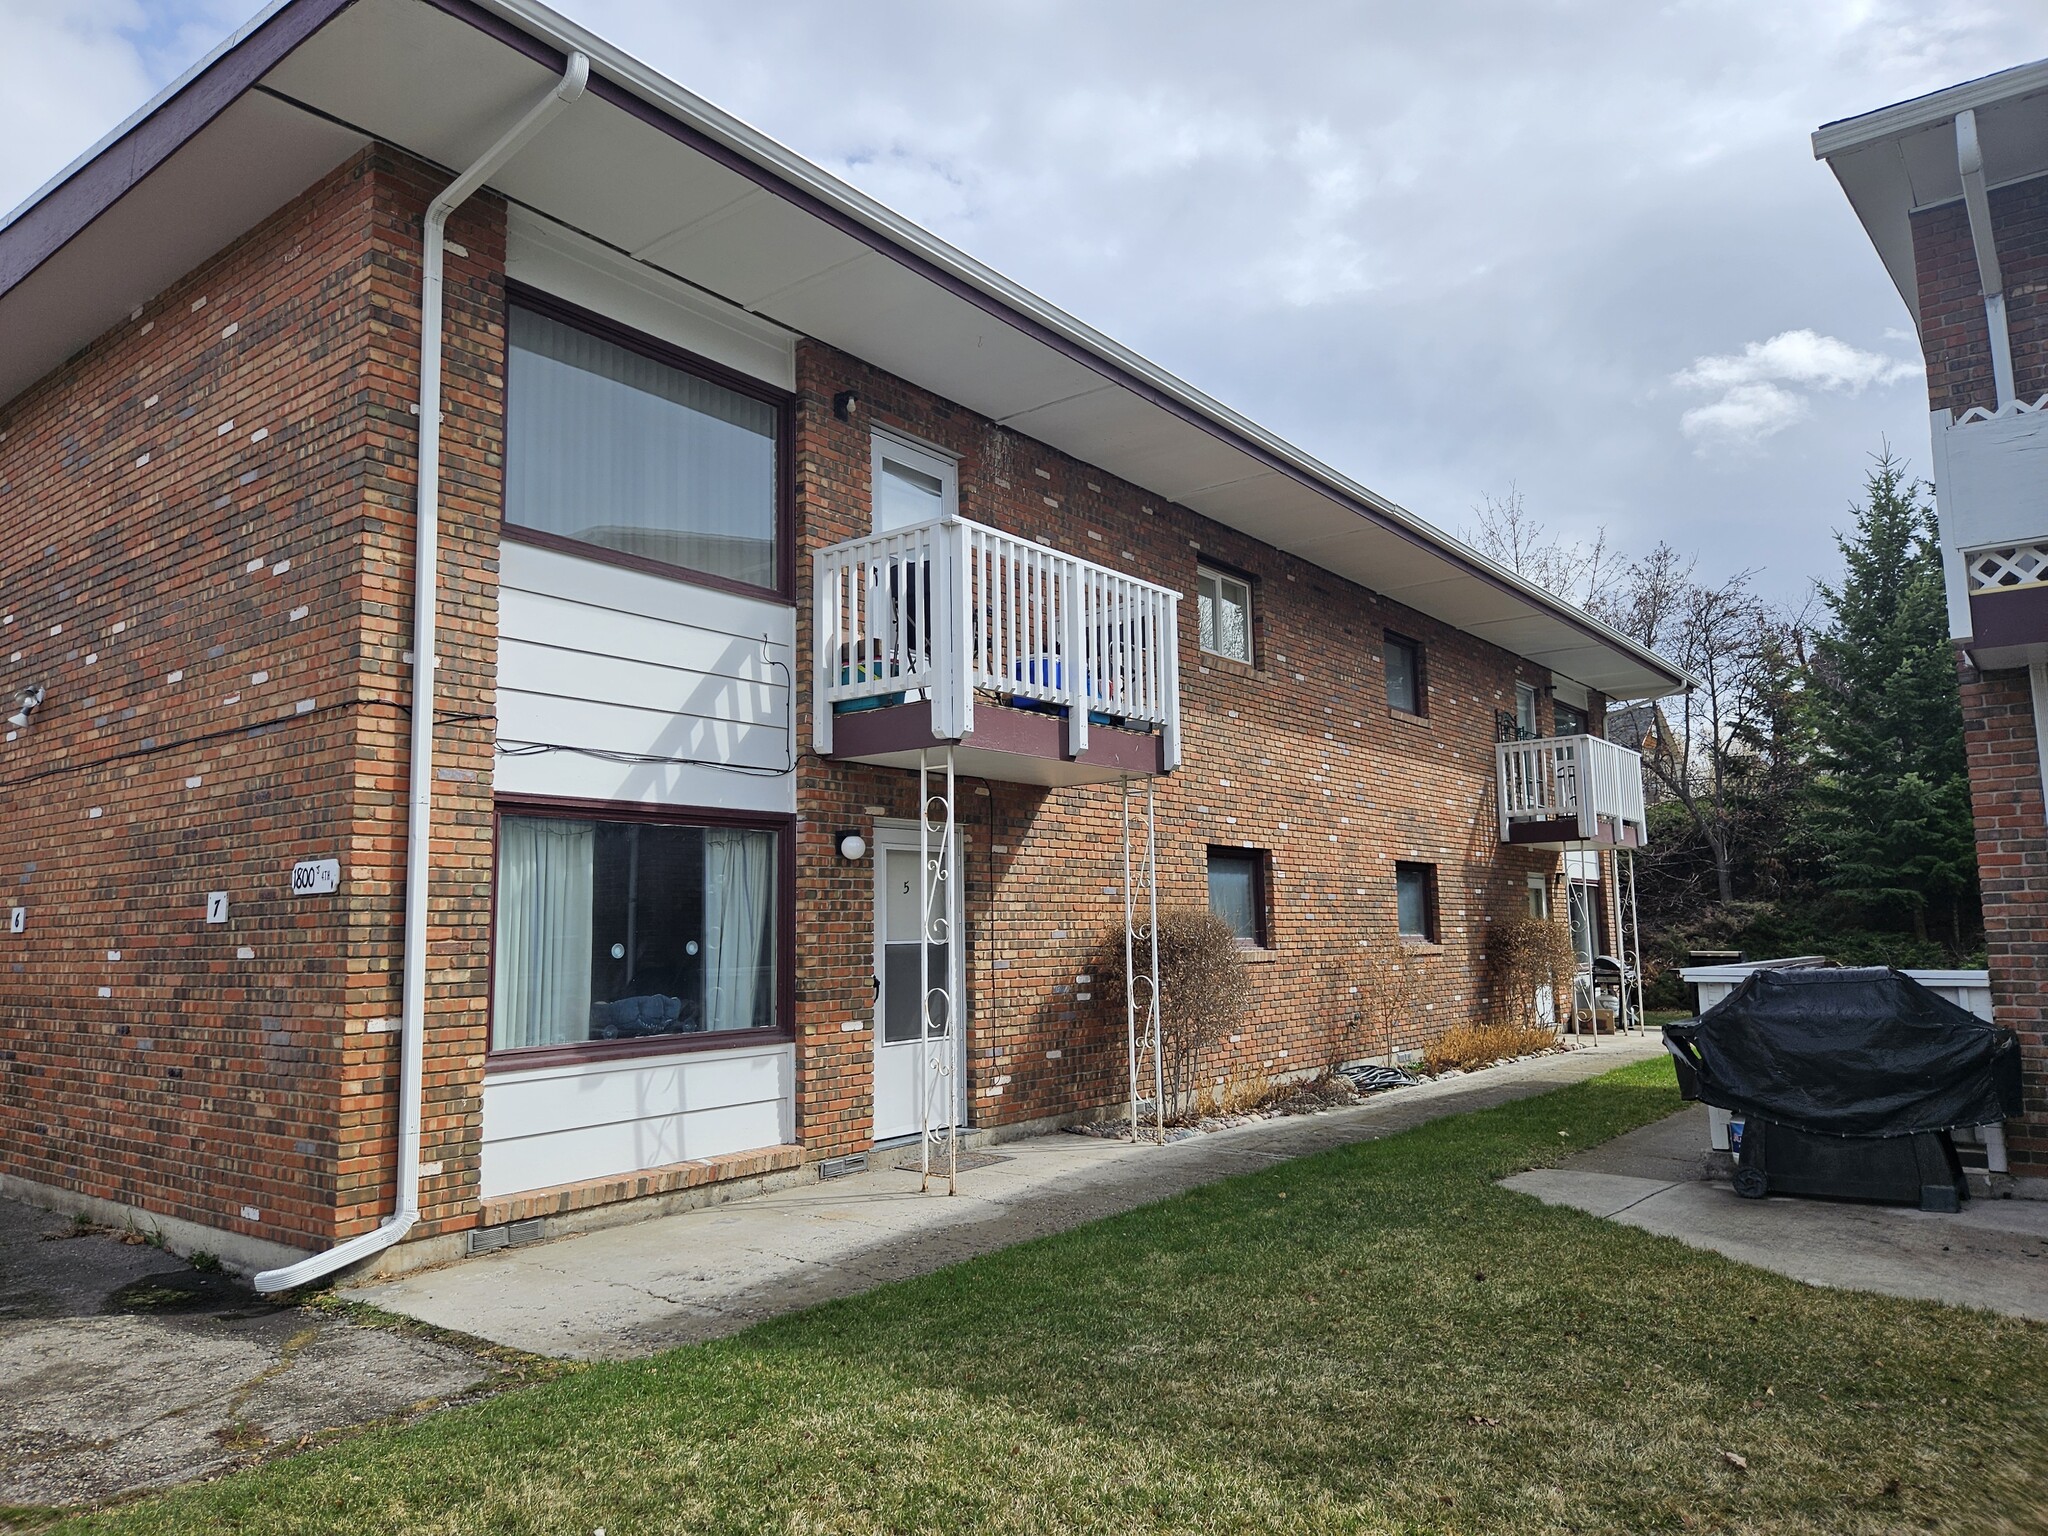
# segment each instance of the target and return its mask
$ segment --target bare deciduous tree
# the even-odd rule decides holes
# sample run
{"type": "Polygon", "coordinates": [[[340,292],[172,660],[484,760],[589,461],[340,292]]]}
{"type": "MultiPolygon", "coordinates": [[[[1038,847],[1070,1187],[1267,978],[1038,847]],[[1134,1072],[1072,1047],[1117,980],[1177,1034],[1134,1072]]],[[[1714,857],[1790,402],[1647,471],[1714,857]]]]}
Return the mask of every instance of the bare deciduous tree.
{"type": "Polygon", "coordinates": [[[1597,528],[1590,543],[1568,541],[1533,518],[1519,489],[1511,485],[1505,497],[1485,496],[1474,509],[1477,527],[1466,532],[1466,541],[1514,573],[1598,617],[1605,618],[1627,569],[1610,543],[1604,526],[1597,528]]]}

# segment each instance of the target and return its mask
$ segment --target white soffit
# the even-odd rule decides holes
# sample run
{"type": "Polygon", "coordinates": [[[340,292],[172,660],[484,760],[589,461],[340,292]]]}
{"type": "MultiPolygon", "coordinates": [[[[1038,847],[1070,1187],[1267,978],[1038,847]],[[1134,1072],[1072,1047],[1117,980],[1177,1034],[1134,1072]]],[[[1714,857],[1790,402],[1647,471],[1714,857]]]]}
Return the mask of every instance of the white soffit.
{"type": "Polygon", "coordinates": [[[87,340],[100,336],[359,149],[364,138],[252,94],[237,101],[64,247],[60,259],[47,261],[0,299],[0,405],[63,362],[87,340]]]}
{"type": "Polygon", "coordinates": [[[785,391],[795,389],[795,334],[695,289],[645,263],[634,260],[516,204],[508,215],[506,276],[785,391]]]}
{"type": "Polygon", "coordinates": [[[2048,61],[2039,61],[1822,127],[1813,134],[1814,155],[1828,162],[1906,304],[1918,320],[1919,311],[1910,214],[1959,200],[1962,195],[1954,128],[1955,114],[1966,109],[1976,111],[1988,185],[1993,189],[2048,174],[2048,61]]]}

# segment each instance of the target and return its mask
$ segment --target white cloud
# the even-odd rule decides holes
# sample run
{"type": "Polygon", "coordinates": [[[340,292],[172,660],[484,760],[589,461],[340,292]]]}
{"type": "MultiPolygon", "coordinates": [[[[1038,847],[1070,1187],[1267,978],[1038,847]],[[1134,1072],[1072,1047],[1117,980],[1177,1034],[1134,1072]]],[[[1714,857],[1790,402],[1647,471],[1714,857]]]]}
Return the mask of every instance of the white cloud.
{"type": "Polygon", "coordinates": [[[1779,333],[1762,342],[1750,342],[1737,354],[1702,355],[1671,378],[1680,389],[1716,393],[1718,398],[1681,414],[1680,430],[1704,452],[1711,446],[1753,447],[1805,419],[1811,412],[1811,397],[1817,391],[1860,394],[1865,390],[1921,377],[1922,364],[1860,349],[1838,339],[1804,328],[1779,333]]]}

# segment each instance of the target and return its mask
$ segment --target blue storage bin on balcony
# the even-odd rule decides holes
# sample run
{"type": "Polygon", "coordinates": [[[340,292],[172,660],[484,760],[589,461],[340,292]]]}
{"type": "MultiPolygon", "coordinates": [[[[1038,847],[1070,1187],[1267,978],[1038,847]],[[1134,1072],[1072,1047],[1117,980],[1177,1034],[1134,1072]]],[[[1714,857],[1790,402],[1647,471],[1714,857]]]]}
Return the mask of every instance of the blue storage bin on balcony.
{"type": "MultiPolygon", "coordinates": [[[[1054,655],[1019,660],[1014,667],[1014,675],[1018,682],[1055,689],[1064,688],[1062,659],[1054,655]]],[[[1012,708],[1062,716],[1067,713],[1067,706],[1022,695],[1011,695],[1007,701],[1012,708]]],[[[1091,707],[1088,717],[1092,725],[1124,729],[1126,723],[1122,718],[1091,707]]],[[[1086,679],[1086,690],[1095,700],[1107,700],[1104,692],[1091,676],[1086,679]]]]}

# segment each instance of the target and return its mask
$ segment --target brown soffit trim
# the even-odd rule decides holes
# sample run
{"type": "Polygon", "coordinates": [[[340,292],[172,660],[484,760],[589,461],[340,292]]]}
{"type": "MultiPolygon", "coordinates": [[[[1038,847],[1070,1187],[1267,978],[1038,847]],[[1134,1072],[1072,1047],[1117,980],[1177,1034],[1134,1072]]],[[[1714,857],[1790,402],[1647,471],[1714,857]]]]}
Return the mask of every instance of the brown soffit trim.
{"type": "Polygon", "coordinates": [[[238,39],[231,42],[112,139],[98,147],[0,229],[0,297],[11,291],[208,125],[308,37],[352,4],[354,0],[287,0],[238,39]]]}

